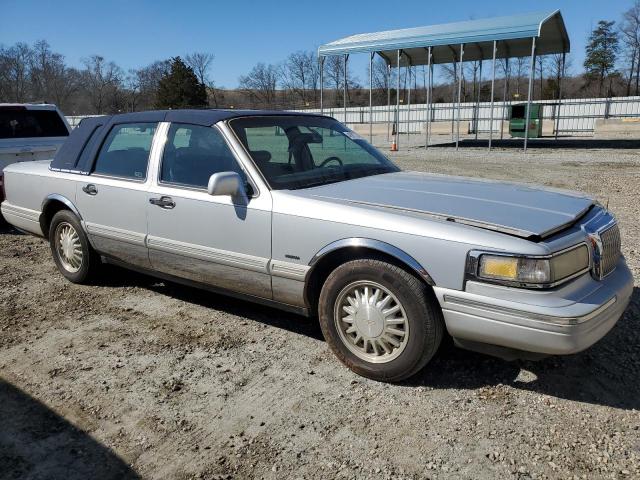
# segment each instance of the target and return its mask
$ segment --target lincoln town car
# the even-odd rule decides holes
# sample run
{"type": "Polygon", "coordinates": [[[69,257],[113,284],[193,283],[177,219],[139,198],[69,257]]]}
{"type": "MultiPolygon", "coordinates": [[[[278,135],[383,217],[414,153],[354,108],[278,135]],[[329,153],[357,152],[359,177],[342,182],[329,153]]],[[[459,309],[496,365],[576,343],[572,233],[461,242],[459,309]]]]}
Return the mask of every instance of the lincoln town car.
{"type": "Polygon", "coordinates": [[[394,383],[417,373],[434,357],[445,335],[460,347],[510,358],[576,353],[593,345],[612,329],[629,303],[634,281],[622,255],[619,229],[614,215],[588,195],[513,183],[403,171],[375,148],[340,122],[326,116],[288,112],[220,110],[169,110],[85,118],[51,160],[14,164],[4,169],[6,198],[0,208],[6,220],[20,230],[49,239],[53,260],[62,275],[74,283],[96,282],[104,262],[317,318],[328,345],[340,361],[360,375],[394,383]]]}

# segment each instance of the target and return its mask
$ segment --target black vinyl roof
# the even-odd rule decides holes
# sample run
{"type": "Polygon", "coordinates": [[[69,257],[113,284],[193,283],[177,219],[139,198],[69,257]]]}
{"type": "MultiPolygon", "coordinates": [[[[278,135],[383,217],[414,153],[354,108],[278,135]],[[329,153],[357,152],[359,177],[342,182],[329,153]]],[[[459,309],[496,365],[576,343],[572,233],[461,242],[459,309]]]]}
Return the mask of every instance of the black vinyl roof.
{"type": "Polygon", "coordinates": [[[84,118],[72,132],[56,154],[50,166],[51,170],[74,172],[88,174],[91,168],[92,163],[105,137],[114,125],[126,123],[147,123],[167,121],[168,122],[185,123],[203,126],[211,126],[220,121],[241,117],[254,116],[321,116],[315,114],[286,111],[256,110],[237,110],[209,109],[205,110],[187,109],[180,109],[176,110],[159,110],[90,117],[84,118]]]}
{"type": "Polygon", "coordinates": [[[206,126],[210,126],[220,121],[241,117],[250,116],[277,116],[301,115],[318,116],[318,114],[308,114],[297,112],[270,110],[246,110],[224,109],[177,109],[175,110],[160,110],[126,113],[100,117],[107,123],[151,122],[158,121],[176,122],[187,123],[206,126]]]}

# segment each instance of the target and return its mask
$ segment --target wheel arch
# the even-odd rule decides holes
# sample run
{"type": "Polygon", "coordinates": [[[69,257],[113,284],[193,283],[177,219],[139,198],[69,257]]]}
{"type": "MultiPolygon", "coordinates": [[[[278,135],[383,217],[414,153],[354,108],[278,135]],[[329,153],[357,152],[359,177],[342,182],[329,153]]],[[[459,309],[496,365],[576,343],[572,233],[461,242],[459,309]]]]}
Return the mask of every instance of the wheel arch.
{"type": "Polygon", "coordinates": [[[76,215],[82,224],[82,218],[77,208],[73,203],[73,202],[66,197],[60,194],[49,194],[42,203],[41,212],[42,212],[39,219],[40,227],[45,238],[48,238],[51,221],[56,213],[61,210],[69,210],[76,215]]]}
{"type": "Polygon", "coordinates": [[[406,270],[415,275],[431,288],[436,284],[426,269],[413,257],[397,247],[383,241],[366,238],[355,237],[338,240],[324,247],[316,253],[309,263],[310,268],[305,279],[304,298],[311,311],[316,311],[320,290],[326,279],[333,270],[345,262],[361,258],[368,258],[372,256],[384,259],[406,270]]]}

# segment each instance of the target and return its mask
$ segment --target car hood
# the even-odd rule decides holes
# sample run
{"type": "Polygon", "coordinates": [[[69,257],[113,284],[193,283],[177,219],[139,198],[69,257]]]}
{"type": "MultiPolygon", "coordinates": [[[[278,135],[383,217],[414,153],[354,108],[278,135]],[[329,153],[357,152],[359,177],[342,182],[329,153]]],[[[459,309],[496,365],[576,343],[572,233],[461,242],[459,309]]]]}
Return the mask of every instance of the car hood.
{"type": "Polygon", "coordinates": [[[296,191],[297,194],[320,199],[334,200],[373,207],[418,213],[442,218],[446,220],[510,234],[525,238],[544,238],[570,225],[587,212],[594,203],[593,199],[577,193],[504,182],[413,172],[397,172],[357,179],[296,191]]]}

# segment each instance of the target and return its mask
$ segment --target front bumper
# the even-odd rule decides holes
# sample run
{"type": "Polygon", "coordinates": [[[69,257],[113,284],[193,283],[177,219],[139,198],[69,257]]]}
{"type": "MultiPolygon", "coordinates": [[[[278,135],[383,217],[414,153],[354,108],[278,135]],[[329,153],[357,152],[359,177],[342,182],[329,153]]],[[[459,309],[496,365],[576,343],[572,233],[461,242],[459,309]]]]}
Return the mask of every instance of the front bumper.
{"type": "Polygon", "coordinates": [[[454,338],[469,342],[499,346],[522,351],[546,354],[570,354],[586,349],[605,336],[623,314],[630,300],[633,290],[633,277],[622,257],[615,270],[602,281],[595,281],[588,273],[564,286],[548,291],[525,291],[519,289],[468,282],[466,291],[462,291],[433,287],[442,308],[447,330],[454,338]]]}

